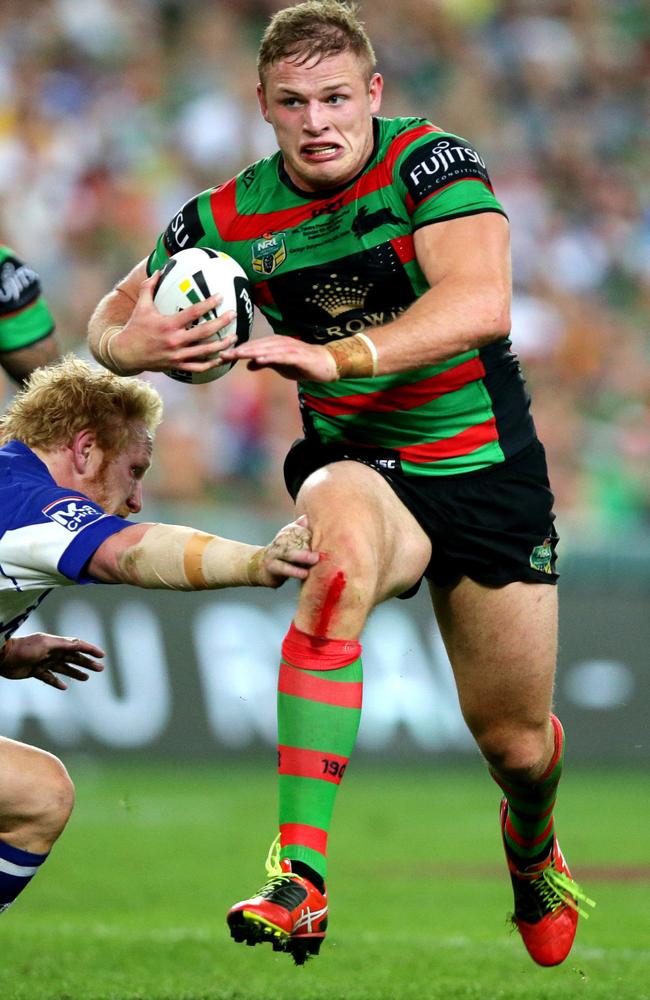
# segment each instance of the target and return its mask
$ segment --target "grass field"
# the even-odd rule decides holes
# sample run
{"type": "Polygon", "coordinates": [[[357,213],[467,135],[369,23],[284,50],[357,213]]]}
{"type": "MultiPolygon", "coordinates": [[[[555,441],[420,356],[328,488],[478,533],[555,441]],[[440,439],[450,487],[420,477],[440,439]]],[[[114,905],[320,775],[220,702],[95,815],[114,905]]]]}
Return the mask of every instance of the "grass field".
{"type": "Polygon", "coordinates": [[[569,770],[562,787],[558,814],[563,846],[572,866],[599,905],[588,922],[581,922],[575,949],[562,968],[537,969],[506,925],[510,894],[496,820],[498,795],[478,762],[471,768],[452,769],[440,763],[424,771],[391,764],[382,769],[358,762],[346,779],[337,807],[330,849],[331,928],[320,957],[299,968],[267,946],[251,948],[231,942],[223,920],[227,906],[258,888],[264,877],[263,860],[275,826],[274,780],[257,765],[181,767],[83,765],[68,761],[77,785],[77,806],[69,827],[40,875],[0,922],[0,999],[5,1000],[430,1000],[567,1000],[650,1000],[650,800],[646,776],[640,772],[569,770]]]}

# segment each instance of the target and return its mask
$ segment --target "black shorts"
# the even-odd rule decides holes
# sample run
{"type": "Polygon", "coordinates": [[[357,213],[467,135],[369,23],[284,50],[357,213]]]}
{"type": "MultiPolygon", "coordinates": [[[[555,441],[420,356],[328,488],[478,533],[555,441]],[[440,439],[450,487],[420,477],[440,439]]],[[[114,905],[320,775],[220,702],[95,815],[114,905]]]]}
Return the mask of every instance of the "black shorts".
{"type": "MultiPolygon", "coordinates": [[[[284,473],[287,487],[294,500],[303,483],[311,473],[332,462],[348,460],[359,461],[375,469],[389,484],[429,537],[432,544],[432,557],[423,575],[437,586],[448,586],[467,576],[485,585],[500,586],[516,581],[554,584],[557,580],[555,549],[559,538],[554,525],[553,496],[548,479],[545,451],[541,442],[536,441],[506,461],[475,472],[441,476],[407,476],[402,473],[395,452],[323,444],[302,439],[294,443],[285,460],[284,473]]],[[[409,597],[417,592],[419,584],[401,596],[409,597]]]]}

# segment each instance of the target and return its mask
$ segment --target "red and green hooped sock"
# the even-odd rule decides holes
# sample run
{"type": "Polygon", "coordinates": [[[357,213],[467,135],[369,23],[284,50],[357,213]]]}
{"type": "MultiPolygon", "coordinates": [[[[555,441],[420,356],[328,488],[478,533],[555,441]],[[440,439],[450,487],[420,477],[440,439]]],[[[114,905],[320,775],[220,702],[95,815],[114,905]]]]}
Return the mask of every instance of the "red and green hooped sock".
{"type": "Polygon", "coordinates": [[[492,776],[502,789],[508,802],[508,809],[504,835],[506,851],[521,870],[545,860],[552,847],[554,835],[554,821],[553,812],[558,784],[561,776],[564,756],[564,735],[562,725],[555,715],[550,715],[555,737],[554,753],[548,767],[536,783],[529,785],[520,784],[502,779],[491,769],[492,776]]]}
{"type": "Polygon", "coordinates": [[[361,714],[362,688],[361,646],[357,641],[331,639],[309,636],[292,625],[283,643],[278,688],[278,770],[279,776],[281,857],[306,864],[324,878],[326,874],[327,837],[336,794],[356,740],[361,714]]]}

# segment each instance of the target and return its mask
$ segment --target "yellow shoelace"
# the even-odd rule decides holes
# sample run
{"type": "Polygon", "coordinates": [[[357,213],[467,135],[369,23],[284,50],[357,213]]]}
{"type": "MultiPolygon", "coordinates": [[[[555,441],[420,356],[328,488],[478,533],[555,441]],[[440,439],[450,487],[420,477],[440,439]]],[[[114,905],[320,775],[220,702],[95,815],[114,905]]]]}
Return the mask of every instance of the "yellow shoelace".
{"type": "Polygon", "coordinates": [[[554,912],[563,905],[567,905],[578,912],[584,919],[588,919],[589,913],[583,906],[596,907],[595,901],[591,900],[575,881],[564,873],[557,870],[551,863],[536,877],[530,881],[535,887],[543,904],[549,908],[550,912],[554,912]]]}
{"type": "Polygon", "coordinates": [[[278,834],[272,843],[268,852],[265,864],[267,879],[263,886],[258,890],[257,895],[263,895],[267,892],[291,880],[291,873],[283,872],[280,863],[280,834],[278,834]]]}

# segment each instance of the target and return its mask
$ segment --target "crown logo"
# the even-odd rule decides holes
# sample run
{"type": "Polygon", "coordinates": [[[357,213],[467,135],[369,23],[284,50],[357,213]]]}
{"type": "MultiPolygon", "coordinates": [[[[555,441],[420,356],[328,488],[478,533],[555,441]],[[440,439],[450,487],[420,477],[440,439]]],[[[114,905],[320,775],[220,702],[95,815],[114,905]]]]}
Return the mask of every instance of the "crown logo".
{"type": "Polygon", "coordinates": [[[373,287],[372,283],[363,283],[357,275],[344,282],[337,274],[330,274],[328,282],[312,285],[313,294],[304,300],[308,303],[312,303],[325,311],[334,318],[354,309],[363,308],[369,291],[373,287]]]}

